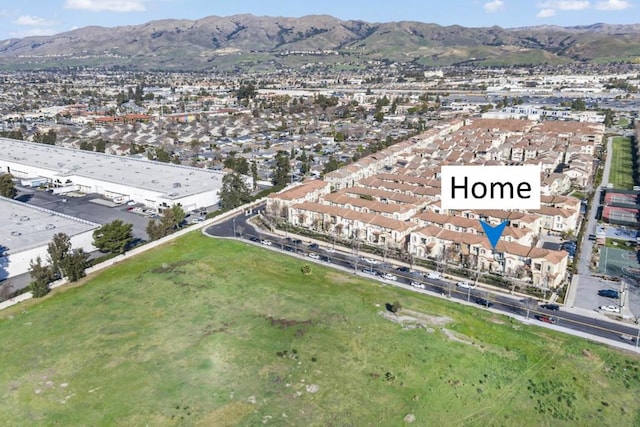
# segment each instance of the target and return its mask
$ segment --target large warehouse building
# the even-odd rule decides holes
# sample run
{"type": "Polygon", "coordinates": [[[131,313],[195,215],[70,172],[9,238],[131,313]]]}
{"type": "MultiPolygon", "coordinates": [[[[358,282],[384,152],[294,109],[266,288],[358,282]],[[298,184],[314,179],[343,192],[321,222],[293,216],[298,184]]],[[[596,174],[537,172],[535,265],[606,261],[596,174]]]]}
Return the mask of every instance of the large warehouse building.
{"type": "Polygon", "coordinates": [[[0,280],[28,272],[31,260],[35,260],[39,255],[45,264],[47,263],[47,248],[56,233],[63,233],[69,236],[73,249],[81,248],[88,252],[94,251],[92,233],[100,225],[94,223],[75,218],[6,198],[0,197],[0,253],[0,280]]]}
{"type": "Polygon", "coordinates": [[[134,201],[159,210],[179,203],[186,211],[217,205],[219,198],[218,193],[222,184],[223,173],[215,171],[93,152],[71,149],[4,138],[0,138],[0,172],[10,173],[15,177],[23,180],[44,178],[59,186],[63,186],[85,193],[96,193],[116,201],[134,201]]]}

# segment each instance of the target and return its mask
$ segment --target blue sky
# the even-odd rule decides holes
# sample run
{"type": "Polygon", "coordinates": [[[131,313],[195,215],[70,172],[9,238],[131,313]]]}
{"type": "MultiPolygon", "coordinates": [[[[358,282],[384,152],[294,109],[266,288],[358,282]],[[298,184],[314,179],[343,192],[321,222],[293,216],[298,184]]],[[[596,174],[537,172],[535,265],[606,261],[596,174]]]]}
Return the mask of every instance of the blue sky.
{"type": "Polygon", "coordinates": [[[69,0],[32,0],[18,1],[0,0],[0,40],[7,38],[54,34],[89,25],[113,26],[142,24],[151,20],[170,18],[196,19],[211,15],[226,16],[241,13],[250,13],[256,15],[297,17],[312,14],[327,14],[343,19],[359,19],[372,22],[411,20],[448,25],[455,24],[480,27],[496,25],[503,27],[513,27],[548,24],[567,26],[592,24],[598,22],[627,24],[640,22],[640,0],[314,0],[69,0]]]}

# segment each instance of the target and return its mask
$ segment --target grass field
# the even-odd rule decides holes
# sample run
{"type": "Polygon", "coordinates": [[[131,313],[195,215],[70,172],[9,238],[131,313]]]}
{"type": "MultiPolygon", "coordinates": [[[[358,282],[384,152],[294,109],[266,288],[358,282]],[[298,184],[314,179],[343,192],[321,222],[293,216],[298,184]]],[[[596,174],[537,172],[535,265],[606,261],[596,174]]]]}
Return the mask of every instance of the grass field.
{"type": "Polygon", "coordinates": [[[618,189],[632,189],[634,185],[633,174],[632,148],[630,138],[622,137],[613,137],[613,154],[609,182],[614,184],[614,187],[618,189]]]}
{"type": "Polygon", "coordinates": [[[417,294],[313,265],[311,275],[301,274],[302,261],[242,243],[214,240],[192,233],[163,248],[145,254],[88,279],[84,285],[55,292],[45,300],[29,302],[0,313],[0,355],[2,395],[0,415],[4,425],[190,425],[403,426],[405,417],[415,417],[414,425],[455,426],[532,425],[606,425],[627,426],[640,424],[640,360],[634,356],[477,309],[417,294]],[[385,315],[385,302],[401,302],[401,316],[385,315]]]}

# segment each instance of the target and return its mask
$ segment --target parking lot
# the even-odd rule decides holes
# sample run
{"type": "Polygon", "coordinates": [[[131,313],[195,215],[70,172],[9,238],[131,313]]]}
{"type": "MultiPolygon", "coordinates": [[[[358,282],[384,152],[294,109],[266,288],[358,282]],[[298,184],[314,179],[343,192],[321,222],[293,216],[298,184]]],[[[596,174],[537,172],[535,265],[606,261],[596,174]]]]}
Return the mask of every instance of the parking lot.
{"type": "Polygon", "coordinates": [[[16,199],[31,205],[40,207],[102,225],[117,219],[133,225],[133,233],[134,239],[148,240],[146,229],[149,219],[141,214],[137,214],[128,210],[130,207],[126,205],[115,205],[111,203],[94,203],[98,200],[106,200],[98,194],[75,195],[57,195],[41,190],[15,186],[19,192],[16,199]]]}
{"type": "Polygon", "coordinates": [[[600,247],[601,254],[598,269],[599,277],[587,275],[580,275],[578,288],[573,306],[585,309],[595,310],[604,305],[617,305],[625,306],[624,312],[640,318],[640,265],[637,252],[633,251],[604,247],[600,247]],[[621,299],[615,299],[599,296],[598,291],[603,289],[610,289],[618,291],[621,295],[621,299]],[[624,282],[616,280],[609,280],[618,277],[624,278],[624,282]],[[622,293],[624,284],[626,293],[622,293]]]}

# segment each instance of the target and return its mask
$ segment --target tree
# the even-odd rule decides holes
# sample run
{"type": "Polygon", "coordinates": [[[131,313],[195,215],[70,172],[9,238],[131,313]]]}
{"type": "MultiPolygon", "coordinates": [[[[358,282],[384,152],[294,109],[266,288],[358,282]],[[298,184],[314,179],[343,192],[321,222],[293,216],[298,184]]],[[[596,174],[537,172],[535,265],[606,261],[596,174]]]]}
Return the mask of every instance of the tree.
{"type": "Polygon", "coordinates": [[[159,221],[151,219],[147,225],[146,232],[151,240],[156,240],[164,237],[172,233],[184,221],[185,213],[180,205],[173,205],[170,209],[165,209],[159,221]]]}
{"type": "Polygon", "coordinates": [[[253,181],[253,189],[255,190],[257,187],[257,183],[259,178],[257,164],[255,160],[254,159],[251,163],[251,173],[253,181]]]}
{"type": "Polygon", "coordinates": [[[79,149],[85,151],[94,151],[94,146],[91,142],[87,141],[81,141],[79,145],[79,149]]]}
{"type": "Polygon", "coordinates": [[[11,296],[13,292],[13,286],[10,282],[6,281],[0,284],[0,302],[2,302],[7,300],[12,297],[11,296]]]}
{"type": "Polygon", "coordinates": [[[584,100],[585,99],[577,98],[579,99],[575,99],[571,104],[571,110],[578,111],[582,111],[586,110],[586,104],[584,100]]]}
{"type": "Polygon", "coordinates": [[[185,220],[186,215],[181,205],[177,204],[174,204],[171,208],[171,215],[173,218],[173,227],[171,228],[178,228],[182,226],[185,220]]]}
{"type": "Polygon", "coordinates": [[[245,84],[241,85],[237,93],[237,98],[238,100],[254,98],[256,93],[255,86],[251,83],[247,83],[249,84],[245,84]]]}
{"type": "Polygon", "coordinates": [[[157,147],[155,151],[155,156],[157,161],[165,163],[169,163],[169,162],[171,158],[171,154],[165,150],[161,147],[157,147]]]}
{"type": "Polygon", "coordinates": [[[54,279],[54,273],[51,267],[43,265],[40,257],[38,256],[35,261],[31,259],[29,271],[31,278],[30,289],[34,298],[39,298],[44,296],[50,291],[49,285],[54,279]]]}
{"type": "Polygon", "coordinates": [[[340,166],[340,165],[336,158],[332,155],[330,155],[326,163],[323,170],[323,174],[324,174],[337,170],[340,166]]]}
{"type": "Polygon", "coordinates": [[[34,142],[49,145],[55,145],[57,139],[57,135],[55,131],[51,128],[48,132],[44,133],[39,132],[39,131],[34,134],[34,142]]]}
{"type": "Polygon", "coordinates": [[[118,254],[122,254],[132,239],[132,224],[126,224],[121,220],[118,219],[104,225],[93,232],[93,245],[103,252],[118,254]]]}
{"type": "Polygon", "coordinates": [[[151,219],[148,223],[146,228],[146,232],[150,240],[157,240],[167,235],[163,229],[162,229],[160,221],[156,221],[155,219],[151,219]]]}
{"type": "Polygon", "coordinates": [[[13,182],[13,176],[10,174],[2,174],[0,177],[0,196],[13,199],[17,195],[17,191],[13,182]]]}
{"type": "Polygon", "coordinates": [[[291,166],[290,166],[288,153],[284,151],[278,151],[274,168],[273,177],[272,182],[275,187],[282,187],[286,186],[290,179],[289,175],[291,171],[291,166]]]}
{"type": "Polygon", "coordinates": [[[222,182],[222,187],[220,191],[220,208],[225,210],[229,209],[233,209],[251,201],[250,191],[240,174],[236,173],[229,173],[224,176],[222,182]]]}
{"type": "Polygon", "coordinates": [[[68,254],[63,261],[63,268],[69,281],[74,282],[86,276],[85,271],[89,255],[81,248],[75,249],[68,254]]]}
{"type": "Polygon", "coordinates": [[[106,142],[104,139],[100,138],[95,143],[95,151],[98,152],[104,153],[106,148],[106,142]]]}
{"type": "Polygon", "coordinates": [[[47,250],[49,256],[49,260],[53,274],[57,277],[65,277],[64,262],[66,257],[70,254],[71,244],[69,236],[64,233],[58,233],[53,236],[52,242],[49,243],[47,250]]]}
{"type": "Polygon", "coordinates": [[[247,158],[241,157],[237,157],[235,161],[235,166],[234,164],[233,170],[239,174],[246,175],[249,173],[249,164],[246,159],[247,158]]]}

